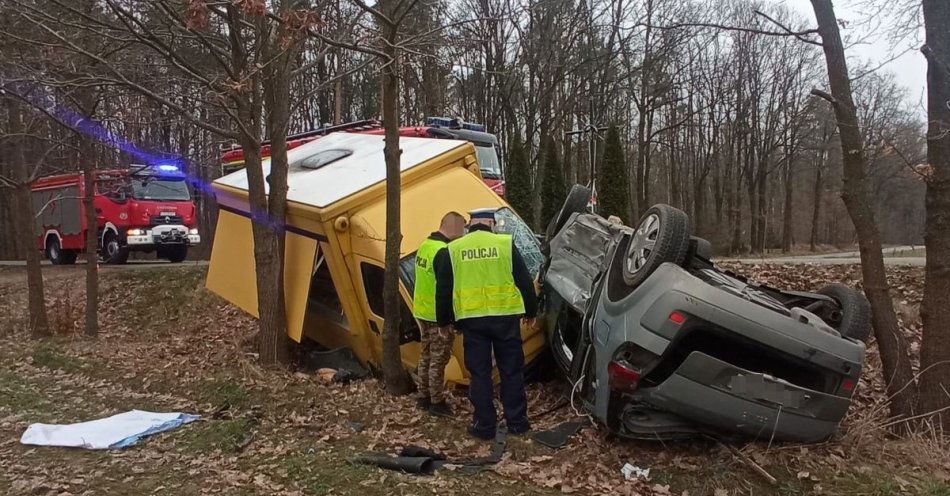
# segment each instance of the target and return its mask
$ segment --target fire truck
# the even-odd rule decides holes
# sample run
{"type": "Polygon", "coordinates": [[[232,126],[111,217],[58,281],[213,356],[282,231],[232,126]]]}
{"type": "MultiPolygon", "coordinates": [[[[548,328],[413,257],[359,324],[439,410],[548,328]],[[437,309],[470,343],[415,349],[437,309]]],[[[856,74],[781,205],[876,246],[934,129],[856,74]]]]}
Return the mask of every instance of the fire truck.
{"type": "MultiPolygon", "coordinates": [[[[413,137],[452,139],[468,141],[475,145],[476,152],[482,177],[485,183],[500,196],[504,196],[505,184],[497,137],[493,134],[487,132],[484,125],[466,122],[456,118],[440,117],[431,117],[426,119],[426,124],[421,126],[406,126],[399,129],[400,136],[413,137]]],[[[383,123],[374,119],[360,121],[330,126],[290,136],[286,140],[288,150],[312,141],[334,132],[347,132],[378,135],[384,135],[383,123]]],[[[222,173],[228,173],[244,168],[244,155],[242,148],[235,144],[222,149],[222,173]]],[[[262,146],[262,158],[270,157],[270,143],[265,141],[262,146]]]]}
{"type": "Polygon", "coordinates": [[[96,236],[99,254],[106,263],[121,264],[126,262],[131,251],[156,252],[158,259],[166,259],[174,263],[184,261],[190,246],[201,243],[196,221],[196,209],[186,178],[177,165],[158,165],[150,166],[134,165],[127,169],[96,170],[94,201],[97,226],[88,226],[82,199],[85,195],[84,173],[78,172],[42,177],[32,184],[32,204],[35,217],[35,230],[38,248],[44,251],[47,258],[55,265],[72,264],[85,249],[87,236],[96,236]]]}

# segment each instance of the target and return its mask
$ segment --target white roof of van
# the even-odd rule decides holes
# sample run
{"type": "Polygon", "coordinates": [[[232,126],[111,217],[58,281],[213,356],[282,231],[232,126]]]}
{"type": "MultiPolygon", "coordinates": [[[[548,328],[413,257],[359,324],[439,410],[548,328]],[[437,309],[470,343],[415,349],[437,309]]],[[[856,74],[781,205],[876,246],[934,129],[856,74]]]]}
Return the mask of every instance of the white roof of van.
{"type": "MultiPolygon", "coordinates": [[[[380,135],[371,135],[341,132],[336,132],[288,151],[288,161],[291,165],[288,174],[288,200],[322,208],[373,185],[385,180],[384,137],[380,135]],[[352,154],[329,163],[317,169],[309,169],[294,164],[320,152],[339,149],[352,150],[352,154]]],[[[458,147],[466,145],[467,141],[428,138],[400,137],[401,159],[401,170],[405,171],[426,161],[458,147]]],[[[215,183],[244,190],[248,189],[247,171],[243,169],[217,179],[215,183]]],[[[265,159],[263,166],[265,177],[269,173],[270,160],[265,159]]]]}

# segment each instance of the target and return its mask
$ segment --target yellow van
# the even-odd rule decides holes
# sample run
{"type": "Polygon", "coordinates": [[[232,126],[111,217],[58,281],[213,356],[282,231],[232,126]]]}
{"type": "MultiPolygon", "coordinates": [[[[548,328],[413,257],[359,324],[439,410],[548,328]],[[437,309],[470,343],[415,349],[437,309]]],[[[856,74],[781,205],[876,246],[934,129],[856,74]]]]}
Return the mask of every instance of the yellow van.
{"type": "MultiPolygon", "coordinates": [[[[347,133],[334,133],[289,151],[288,197],[285,260],[285,284],[288,337],[299,342],[305,337],[329,348],[350,347],[359,360],[374,367],[380,363],[382,351],[385,220],[385,171],[382,136],[347,133]]],[[[543,258],[535,235],[501,198],[482,182],[474,146],[466,141],[404,137],[400,138],[402,193],[400,291],[404,305],[400,324],[402,361],[407,368],[415,368],[419,354],[419,331],[411,313],[415,249],[438,226],[442,216],[449,211],[464,213],[477,208],[496,208],[498,230],[511,233],[536,278],[543,258]]],[[[206,287],[253,315],[258,316],[253,245],[246,172],[242,169],[212,183],[220,208],[206,287]]],[[[457,338],[446,376],[449,382],[466,384],[468,375],[464,368],[461,338],[457,338]]],[[[540,330],[524,328],[522,334],[526,359],[530,362],[542,352],[545,338],[540,330]]],[[[270,162],[264,162],[265,176],[270,162]]]]}

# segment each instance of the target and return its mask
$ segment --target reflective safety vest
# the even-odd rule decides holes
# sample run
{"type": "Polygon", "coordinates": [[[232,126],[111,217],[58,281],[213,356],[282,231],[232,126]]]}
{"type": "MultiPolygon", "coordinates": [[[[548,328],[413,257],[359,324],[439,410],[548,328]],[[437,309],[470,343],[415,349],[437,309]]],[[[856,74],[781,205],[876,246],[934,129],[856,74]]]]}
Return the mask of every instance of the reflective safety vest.
{"type": "Polygon", "coordinates": [[[474,231],[448,244],[453,272],[453,306],[456,320],[479,317],[520,315],[525,313],[524,301],[513,277],[512,236],[505,234],[497,234],[486,231],[474,231]]]}
{"type": "Polygon", "coordinates": [[[436,294],[436,281],[434,267],[434,259],[439,250],[447,246],[446,242],[433,239],[426,239],[417,250],[415,264],[415,279],[413,293],[413,316],[419,319],[432,322],[436,322],[436,308],[435,304],[436,294]]]}

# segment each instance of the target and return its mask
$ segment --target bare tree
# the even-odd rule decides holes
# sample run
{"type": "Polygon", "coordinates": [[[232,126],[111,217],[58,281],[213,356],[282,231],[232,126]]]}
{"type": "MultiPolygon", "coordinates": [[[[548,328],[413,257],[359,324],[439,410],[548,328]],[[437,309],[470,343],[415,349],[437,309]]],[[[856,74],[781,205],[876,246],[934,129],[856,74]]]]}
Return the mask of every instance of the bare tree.
{"type": "MultiPolygon", "coordinates": [[[[926,34],[926,43],[922,50],[928,61],[928,112],[927,151],[928,165],[922,172],[928,175],[926,197],[926,234],[927,258],[925,272],[925,289],[922,311],[924,334],[921,349],[921,368],[924,372],[920,381],[920,410],[928,413],[946,410],[950,403],[950,364],[947,360],[950,347],[950,315],[947,310],[950,306],[950,29],[950,3],[938,0],[923,0],[923,12],[926,34]]],[[[950,428],[950,414],[940,413],[940,423],[945,431],[950,428]]]]}
{"type": "Polygon", "coordinates": [[[811,0],[815,12],[823,48],[831,91],[830,95],[820,90],[813,90],[814,94],[827,100],[834,108],[841,142],[844,177],[842,197],[857,232],[862,264],[863,287],[872,307],[872,319],[876,341],[880,351],[888,394],[891,400],[891,413],[895,416],[911,416],[914,411],[914,392],[909,345],[906,338],[900,331],[885,273],[879,230],[875,222],[869,190],[864,142],[853,99],[845,52],[831,0],[811,0]]]}

